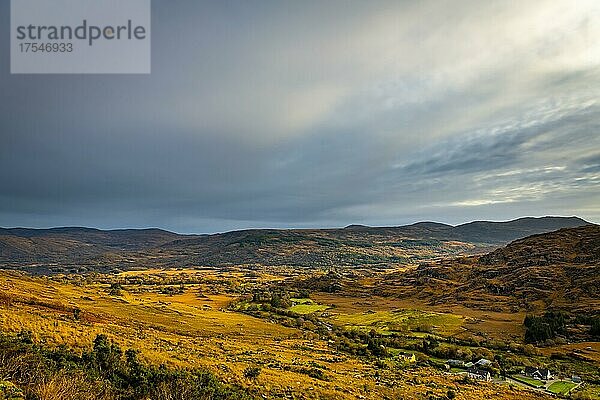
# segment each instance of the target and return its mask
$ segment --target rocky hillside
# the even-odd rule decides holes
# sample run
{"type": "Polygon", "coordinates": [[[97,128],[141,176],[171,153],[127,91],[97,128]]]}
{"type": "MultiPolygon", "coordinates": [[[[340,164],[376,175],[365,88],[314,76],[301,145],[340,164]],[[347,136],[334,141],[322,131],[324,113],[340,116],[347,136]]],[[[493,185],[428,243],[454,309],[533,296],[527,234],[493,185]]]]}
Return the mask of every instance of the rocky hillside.
{"type": "Polygon", "coordinates": [[[437,304],[461,304],[476,308],[527,310],[558,308],[600,310],[600,225],[588,225],[583,227],[563,229],[546,234],[536,235],[512,242],[507,246],[482,256],[469,257],[423,264],[407,272],[387,274],[379,290],[386,295],[404,297],[415,296],[437,304]]]}
{"type": "Polygon", "coordinates": [[[480,262],[487,265],[502,264],[521,267],[534,266],[543,266],[568,263],[575,264],[600,264],[600,229],[596,224],[572,229],[563,229],[547,234],[534,235],[511,243],[507,246],[481,257],[480,262]]]}

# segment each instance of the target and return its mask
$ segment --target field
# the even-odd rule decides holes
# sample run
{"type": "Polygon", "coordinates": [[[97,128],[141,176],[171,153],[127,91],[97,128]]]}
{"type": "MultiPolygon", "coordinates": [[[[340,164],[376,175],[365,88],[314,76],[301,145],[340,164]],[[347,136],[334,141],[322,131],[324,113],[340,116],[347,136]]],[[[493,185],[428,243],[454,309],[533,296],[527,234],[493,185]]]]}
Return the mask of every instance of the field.
{"type": "MultiPolygon", "coordinates": [[[[490,349],[479,338],[496,338],[504,330],[517,336],[521,330],[521,316],[456,307],[434,306],[422,302],[372,296],[368,298],[295,289],[291,283],[298,279],[287,270],[251,271],[240,269],[217,271],[211,269],[157,270],[106,275],[33,277],[17,273],[0,273],[0,330],[15,334],[29,330],[35,342],[51,347],[66,345],[81,353],[89,349],[97,334],[105,334],[122,348],[140,350],[142,359],[154,365],[163,364],[172,367],[205,367],[225,383],[240,385],[255,395],[270,398],[326,398],[333,399],[376,398],[426,398],[428,393],[444,398],[449,390],[466,400],[488,397],[493,393],[496,398],[543,398],[543,394],[529,392],[503,385],[465,381],[462,375],[448,374],[444,367],[446,358],[494,358],[495,353],[518,365],[528,360],[536,362],[546,360],[541,353],[526,358],[516,346],[513,353],[490,349]],[[291,293],[284,308],[273,307],[274,293],[284,299],[291,293]],[[416,354],[417,362],[409,365],[400,357],[399,353],[416,354]],[[247,371],[254,368],[258,376],[249,377],[247,371]],[[383,342],[388,351],[376,351],[383,342]]],[[[299,279],[306,279],[307,272],[303,272],[299,279]]]]}
{"type": "Polygon", "coordinates": [[[559,381],[552,383],[548,388],[549,391],[556,394],[564,395],[568,394],[570,390],[571,390],[578,385],[574,383],[566,381],[559,381]]]}
{"type": "Polygon", "coordinates": [[[332,315],[332,320],[337,324],[348,327],[357,327],[363,330],[369,331],[373,329],[379,333],[385,334],[389,334],[393,332],[402,332],[415,331],[425,333],[433,333],[441,335],[451,335],[457,333],[463,323],[463,317],[457,315],[425,312],[417,310],[396,309],[391,311],[376,311],[370,310],[359,313],[347,314],[340,313],[332,315]]]}
{"type": "MultiPolygon", "coordinates": [[[[0,324],[3,330],[17,332],[24,329],[32,331],[36,340],[53,345],[67,344],[80,349],[88,347],[98,333],[106,333],[124,348],[134,348],[142,350],[144,357],[152,362],[184,366],[202,365],[218,372],[226,371],[223,377],[226,381],[243,380],[243,371],[247,366],[271,364],[273,368],[264,368],[259,379],[268,392],[280,393],[294,386],[307,385],[320,389],[325,393],[336,392],[323,382],[313,380],[304,374],[291,372],[282,374],[277,372],[330,357],[330,352],[322,343],[314,342],[298,331],[229,311],[223,308],[232,298],[225,295],[207,295],[199,298],[196,287],[190,287],[185,293],[171,296],[158,293],[141,291],[141,287],[133,287],[117,296],[108,295],[109,285],[94,285],[81,287],[20,277],[18,287],[13,277],[2,281],[2,289],[26,288],[27,296],[12,295],[11,305],[0,314],[0,324]],[[75,308],[82,310],[79,321],[72,317],[75,308]],[[310,357],[305,356],[304,348],[311,348],[310,357]]],[[[335,370],[343,373],[356,368],[365,368],[353,360],[342,360],[335,363],[335,370]]]]}
{"type": "Polygon", "coordinates": [[[327,310],[330,306],[316,304],[312,300],[305,298],[297,299],[293,298],[289,300],[294,303],[289,309],[294,312],[300,314],[308,314],[321,311],[327,310]]]}
{"type": "Polygon", "coordinates": [[[540,381],[540,380],[521,375],[515,375],[511,377],[516,380],[531,386],[533,387],[540,388],[545,386],[544,382],[540,381]]]}
{"type": "MultiPolygon", "coordinates": [[[[524,333],[522,322],[525,316],[524,312],[500,312],[470,308],[457,304],[448,304],[432,305],[425,301],[413,298],[409,299],[402,299],[390,297],[372,296],[368,298],[350,295],[340,296],[323,293],[317,293],[311,297],[322,304],[334,306],[335,312],[349,315],[358,314],[365,314],[372,311],[394,313],[395,310],[417,310],[425,315],[429,315],[432,329],[443,330],[445,334],[466,338],[477,337],[490,339],[515,340],[520,340],[524,333]],[[440,322],[451,323],[447,328],[440,322]],[[438,317],[430,318],[437,315],[438,317]]],[[[417,320],[413,320],[412,327],[418,326],[417,320]]]]}

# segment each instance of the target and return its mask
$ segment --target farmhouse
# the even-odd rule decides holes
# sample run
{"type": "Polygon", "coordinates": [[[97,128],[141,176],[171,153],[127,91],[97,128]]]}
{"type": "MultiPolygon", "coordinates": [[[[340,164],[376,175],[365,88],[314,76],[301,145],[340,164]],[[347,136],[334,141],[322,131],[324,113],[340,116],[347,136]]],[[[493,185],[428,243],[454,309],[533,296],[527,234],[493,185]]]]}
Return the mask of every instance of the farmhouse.
{"type": "Polygon", "coordinates": [[[406,362],[413,363],[417,361],[414,353],[408,353],[402,352],[398,354],[398,358],[406,362]]]}
{"type": "Polygon", "coordinates": [[[464,361],[460,360],[452,359],[448,359],[446,362],[447,365],[451,367],[462,367],[465,365],[464,361]]]}
{"type": "Polygon", "coordinates": [[[474,363],[476,364],[474,365],[481,366],[487,366],[492,364],[492,361],[491,361],[487,359],[483,358],[474,363]]]}
{"type": "Polygon", "coordinates": [[[469,368],[467,371],[468,377],[473,379],[485,381],[490,381],[491,379],[491,375],[489,371],[479,369],[475,368],[469,368]]]}
{"type": "Polygon", "coordinates": [[[542,380],[548,380],[552,379],[552,375],[550,371],[548,369],[544,368],[529,367],[525,367],[524,371],[521,372],[526,376],[533,377],[531,378],[542,380]]]}

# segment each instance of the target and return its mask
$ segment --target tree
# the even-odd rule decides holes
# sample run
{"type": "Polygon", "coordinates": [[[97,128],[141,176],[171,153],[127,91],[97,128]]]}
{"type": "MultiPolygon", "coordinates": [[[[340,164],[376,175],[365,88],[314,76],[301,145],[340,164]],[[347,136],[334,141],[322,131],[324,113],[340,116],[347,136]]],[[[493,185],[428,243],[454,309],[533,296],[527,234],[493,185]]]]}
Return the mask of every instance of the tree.
{"type": "Polygon", "coordinates": [[[289,299],[286,298],[277,294],[273,294],[271,300],[271,306],[275,307],[276,308],[286,308],[290,307],[291,303],[290,303],[289,299]]]}
{"type": "Polygon", "coordinates": [[[122,293],[121,292],[122,288],[121,284],[117,283],[112,283],[110,287],[109,294],[112,295],[117,296],[121,296],[122,293]]]}
{"type": "Polygon", "coordinates": [[[543,316],[533,316],[529,315],[525,317],[524,324],[526,328],[525,338],[526,342],[531,343],[543,342],[553,338],[560,334],[564,334],[566,331],[566,320],[567,316],[561,312],[550,311],[545,313],[543,316]]]}
{"type": "Polygon", "coordinates": [[[104,374],[111,374],[116,372],[119,368],[121,360],[122,352],[118,345],[110,342],[106,335],[100,334],[95,337],[91,358],[93,363],[100,372],[104,374]]]}
{"type": "Polygon", "coordinates": [[[367,348],[371,353],[372,354],[377,357],[385,357],[389,354],[381,339],[372,337],[367,338],[367,348]]]}

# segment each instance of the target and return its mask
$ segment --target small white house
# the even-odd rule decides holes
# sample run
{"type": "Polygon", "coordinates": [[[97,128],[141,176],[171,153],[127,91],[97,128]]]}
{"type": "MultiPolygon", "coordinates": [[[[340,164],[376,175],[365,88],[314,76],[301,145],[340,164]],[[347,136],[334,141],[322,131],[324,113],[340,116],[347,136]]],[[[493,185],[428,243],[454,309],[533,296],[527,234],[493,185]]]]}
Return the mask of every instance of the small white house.
{"type": "Polygon", "coordinates": [[[410,353],[400,352],[397,357],[404,362],[413,363],[417,361],[416,356],[414,353],[410,353]]]}
{"type": "Polygon", "coordinates": [[[491,381],[491,375],[489,371],[479,369],[475,368],[471,368],[467,370],[468,377],[473,379],[485,381],[491,381]]]}
{"type": "Polygon", "coordinates": [[[552,379],[553,376],[549,370],[545,368],[527,367],[525,367],[525,368],[522,372],[524,375],[535,379],[542,380],[546,381],[552,379]]]}

